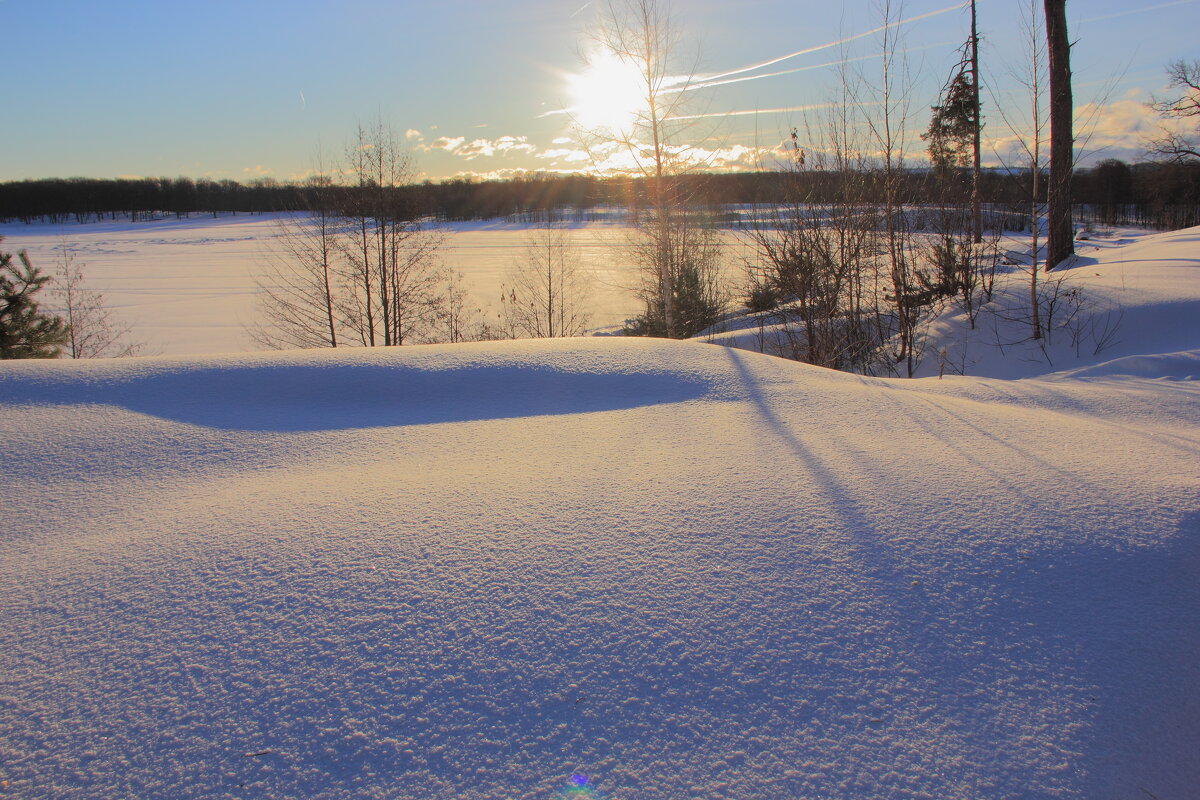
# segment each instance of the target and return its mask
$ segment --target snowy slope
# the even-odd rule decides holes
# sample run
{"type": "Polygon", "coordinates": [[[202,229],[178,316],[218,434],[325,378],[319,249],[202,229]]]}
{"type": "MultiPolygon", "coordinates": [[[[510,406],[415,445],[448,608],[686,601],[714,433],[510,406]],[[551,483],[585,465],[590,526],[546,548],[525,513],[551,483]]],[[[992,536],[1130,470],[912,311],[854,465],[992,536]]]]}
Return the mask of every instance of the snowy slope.
{"type": "MultiPolygon", "coordinates": [[[[1007,236],[1000,246],[1025,264],[1002,266],[992,300],[979,310],[974,327],[957,300],[944,301],[919,327],[917,377],[960,374],[999,378],[1023,378],[1092,366],[1132,356],[1190,350],[1200,342],[1200,228],[1156,234],[1134,229],[1115,229],[1076,244],[1077,256],[1048,274],[1038,273],[1043,338],[1033,340],[1030,308],[1029,235],[1007,236]]],[[[792,357],[805,354],[803,326],[797,322],[786,324],[776,315],[766,313],[729,320],[699,338],[712,343],[792,357]]]]}
{"type": "Polygon", "coordinates": [[[981,312],[973,331],[961,310],[951,309],[934,322],[919,375],[937,375],[940,366],[939,351],[946,350],[947,370],[992,377],[1015,378],[1085,367],[1141,354],[1175,352],[1195,348],[1200,340],[1200,228],[1156,234],[1130,232],[1076,243],[1077,256],[1050,273],[1040,275],[1043,323],[1049,323],[1045,338],[1037,342],[1030,338],[1028,268],[1007,276],[993,303],[981,312]]]}
{"type": "Polygon", "coordinates": [[[1194,376],[1196,355],[1147,360],[1143,376],[1093,374],[1011,382],[966,378],[907,382],[866,379],[701,343],[593,340],[69,363],[0,363],[0,462],[8,488],[0,546],[0,791],[22,798],[385,798],[1114,798],[1191,796],[1200,777],[1200,396],[1194,376]]]}

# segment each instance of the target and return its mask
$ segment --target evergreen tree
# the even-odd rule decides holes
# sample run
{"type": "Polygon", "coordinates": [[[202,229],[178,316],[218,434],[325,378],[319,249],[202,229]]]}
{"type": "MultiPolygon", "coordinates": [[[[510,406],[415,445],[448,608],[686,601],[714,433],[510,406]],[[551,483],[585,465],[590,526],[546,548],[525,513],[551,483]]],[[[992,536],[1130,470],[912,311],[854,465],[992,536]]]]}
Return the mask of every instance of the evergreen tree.
{"type": "Polygon", "coordinates": [[[0,359],[33,358],[54,358],[60,355],[62,345],[67,342],[68,330],[61,317],[40,311],[35,295],[51,279],[32,266],[24,251],[18,253],[19,267],[12,263],[12,254],[0,252],[0,359]]]}
{"type": "Polygon", "coordinates": [[[929,129],[922,136],[928,143],[928,152],[931,163],[939,177],[948,178],[960,168],[966,168],[971,162],[975,132],[978,122],[974,100],[974,89],[969,71],[961,68],[951,80],[944,91],[940,104],[934,107],[929,129]]]}

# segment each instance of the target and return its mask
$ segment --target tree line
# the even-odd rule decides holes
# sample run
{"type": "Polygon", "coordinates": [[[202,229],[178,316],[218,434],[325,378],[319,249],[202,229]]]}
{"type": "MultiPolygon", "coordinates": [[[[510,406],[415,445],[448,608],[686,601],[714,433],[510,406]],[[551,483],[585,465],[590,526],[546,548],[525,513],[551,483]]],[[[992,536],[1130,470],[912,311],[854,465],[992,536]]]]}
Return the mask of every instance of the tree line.
{"type": "MultiPolygon", "coordinates": [[[[308,182],[205,180],[180,177],[133,179],[53,178],[0,183],[0,222],[81,222],[122,219],[135,220],[165,215],[183,218],[192,216],[308,210],[325,203],[327,212],[344,205],[358,187],[329,185],[319,192],[308,182]]],[[[398,205],[446,222],[505,218],[541,220],[585,219],[603,209],[627,209],[634,213],[652,204],[645,177],[602,178],[583,175],[548,175],[499,181],[452,180],[409,184],[388,189],[398,205]]],[[[1109,158],[1092,167],[1075,170],[1073,193],[1076,220],[1172,229],[1200,224],[1200,161],[1128,162],[1109,158]]],[[[784,203],[799,179],[806,195],[819,203],[835,201],[841,178],[831,171],[813,170],[796,177],[783,170],[677,176],[680,190],[699,205],[715,209],[725,206],[784,203]]],[[[984,169],[978,189],[984,204],[1016,208],[1025,200],[1029,177],[1017,171],[984,169]]],[[[932,170],[909,170],[900,175],[897,190],[908,204],[930,201],[938,190],[932,170]]],[[[883,185],[880,174],[867,169],[860,175],[865,191],[882,200],[883,185]]]]}

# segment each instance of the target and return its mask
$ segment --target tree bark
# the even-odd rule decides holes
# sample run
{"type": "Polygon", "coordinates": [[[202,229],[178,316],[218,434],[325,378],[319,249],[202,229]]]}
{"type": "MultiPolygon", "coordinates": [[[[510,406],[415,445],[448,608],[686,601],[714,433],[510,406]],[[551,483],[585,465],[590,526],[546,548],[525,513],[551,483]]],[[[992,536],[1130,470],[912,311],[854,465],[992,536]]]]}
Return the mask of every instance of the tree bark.
{"type": "Polygon", "coordinates": [[[1070,44],[1068,39],[1065,10],[1065,0],[1044,0],[1047,35],[1050,89],[1050,170],[1048,196],[1048,232],[1046,270],[1049,271],[1073,254],[1072,200],[1073,140],[1072,120],[1073,110],[1070,64],[1070,44]]]}
{"type": "Polygon", "coordinates": [[[972,101],[974,118],[972,150],[973,151],[971,197],[972,231],[974,244],[979,244],[983,242],[982,229],[982,213],[980,193],[981,169],[981,130],[982,124],[980,94],[980,81],[978,51],[977,13],[975,0],[971,0],[971,49],[972,101]]]}

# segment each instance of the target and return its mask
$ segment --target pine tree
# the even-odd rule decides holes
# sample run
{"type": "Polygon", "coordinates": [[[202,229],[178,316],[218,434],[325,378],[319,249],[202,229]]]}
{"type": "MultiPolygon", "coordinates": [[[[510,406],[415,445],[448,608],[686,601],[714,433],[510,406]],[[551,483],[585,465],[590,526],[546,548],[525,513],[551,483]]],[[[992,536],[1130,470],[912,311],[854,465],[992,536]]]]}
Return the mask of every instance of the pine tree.
{"type": "Polygon", "coordinates": [[[931,163],[940,178],[948,178],[960,168],[966,168],[971,162],[974,137],[978,122],[974,101],[974,90],[969,71],[963,68],[955,74],[946,87],[940,105],[934,106],[929,129],[922,136],[928,143],[928,152],[931,163]]]}
{"type": "Polygon", "coordinates": [[[21,267],[12,264],[12,254],[0,252],[0,359],[35,358],[54,358],[59,356],[68,336],[67,327],[60,317],[40,311],[35,295],[50,280],[31,264],[23,250],[17,254],[21,267]]]}

